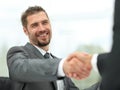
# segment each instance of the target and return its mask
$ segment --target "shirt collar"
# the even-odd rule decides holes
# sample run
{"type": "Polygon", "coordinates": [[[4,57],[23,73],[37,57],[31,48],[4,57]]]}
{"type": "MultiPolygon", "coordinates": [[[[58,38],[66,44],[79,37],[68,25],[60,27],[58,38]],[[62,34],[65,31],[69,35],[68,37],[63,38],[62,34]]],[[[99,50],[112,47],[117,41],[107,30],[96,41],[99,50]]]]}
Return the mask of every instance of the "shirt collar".
{"type": "MultiPolygon", "coordinates": [[[[34,45],[41,53],[43,55],[47,54],[46,53],[45,49],[44,51],[43,49],[38,47],[39,46],[34,45]]],[[[46,52],[50,53],[50,50],[49,50],[46,52]]]]}

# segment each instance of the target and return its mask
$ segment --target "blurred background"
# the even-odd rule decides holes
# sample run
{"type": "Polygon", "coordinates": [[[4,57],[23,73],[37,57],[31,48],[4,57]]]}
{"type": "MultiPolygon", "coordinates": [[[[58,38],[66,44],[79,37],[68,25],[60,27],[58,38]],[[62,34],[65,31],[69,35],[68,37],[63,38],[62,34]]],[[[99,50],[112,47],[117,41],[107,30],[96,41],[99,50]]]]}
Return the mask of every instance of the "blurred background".
{"type": "MultiPolygon", "coordinates": [[[[20,19],[22,12],[28,8],[30,6],[39,5],[43,7],[47,12],[51,21],[52,28],[53,34],[52,43],[51,41],[50,47],[51,51],[57,56],[63,58],[67,56],[69,54],[75,51],[84,51],[92,54],[97,53],[107,52],[110,51],[112,42],[112,28],[113,24],[114,4],[114,0],[11,0],[0,0],[0,52],[0,76],[9,76],[7,67],[6,62],[6,55],[9,48],[13,46],[20,45],[25,45],[28,40],[24,33],[23,32],[21,23],[20,19]]],[[[92,70],[91,75],[87,78],[83,80],[76,80],[72,79],[79,88],[83,89],[88,87],[99,81],[100,77],[98,72],[97,74],[94,70],[92,70]]]]}

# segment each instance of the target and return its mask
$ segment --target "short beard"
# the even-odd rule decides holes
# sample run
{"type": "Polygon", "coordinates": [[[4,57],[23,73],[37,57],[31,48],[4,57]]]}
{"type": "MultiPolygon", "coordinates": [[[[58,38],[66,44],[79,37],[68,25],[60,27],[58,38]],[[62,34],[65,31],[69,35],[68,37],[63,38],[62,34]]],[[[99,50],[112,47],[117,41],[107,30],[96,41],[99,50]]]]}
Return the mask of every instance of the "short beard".
{"type": "Polygon", "coordinates": [[[49,45],[50,41],[49,39],[49,42],[45,43],[41,43],[39,42],[37,43],[38,47],[43,47],[49,45]]]}

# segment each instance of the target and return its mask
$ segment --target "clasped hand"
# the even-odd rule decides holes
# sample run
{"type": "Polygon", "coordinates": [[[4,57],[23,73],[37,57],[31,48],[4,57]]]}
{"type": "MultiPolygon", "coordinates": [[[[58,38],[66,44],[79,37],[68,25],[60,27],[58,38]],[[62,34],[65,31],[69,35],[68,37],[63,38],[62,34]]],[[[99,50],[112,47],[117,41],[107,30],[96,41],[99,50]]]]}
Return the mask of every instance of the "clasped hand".
{"type": "Polygon", "coordinates": [[[71,54],[70,54],[66,59],[64,62],[63,66],[63,70],[66,75],[67,76],[71,78],[74,78],[78,80],[88,77],[90,73],[92,68],[91,61],[92,55],[86,53],[80,52],[75,52],[71,54]]]}

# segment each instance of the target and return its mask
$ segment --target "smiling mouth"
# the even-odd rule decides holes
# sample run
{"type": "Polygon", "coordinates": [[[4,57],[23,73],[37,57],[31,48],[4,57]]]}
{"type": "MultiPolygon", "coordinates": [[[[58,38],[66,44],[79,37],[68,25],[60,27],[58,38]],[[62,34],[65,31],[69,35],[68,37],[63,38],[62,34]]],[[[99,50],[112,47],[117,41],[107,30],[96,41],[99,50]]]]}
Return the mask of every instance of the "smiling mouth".
{"type": "Polygon", "coordinates": [[[45,37],[49,34],[48,31],[44,31],[42,32],[41,32],[36,36],[41,37],[45,37]]]}

